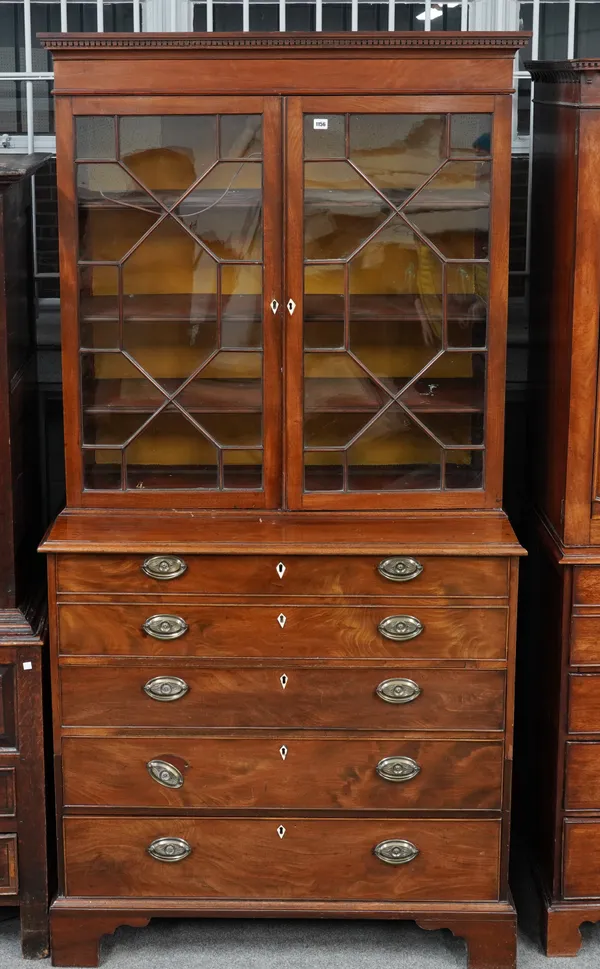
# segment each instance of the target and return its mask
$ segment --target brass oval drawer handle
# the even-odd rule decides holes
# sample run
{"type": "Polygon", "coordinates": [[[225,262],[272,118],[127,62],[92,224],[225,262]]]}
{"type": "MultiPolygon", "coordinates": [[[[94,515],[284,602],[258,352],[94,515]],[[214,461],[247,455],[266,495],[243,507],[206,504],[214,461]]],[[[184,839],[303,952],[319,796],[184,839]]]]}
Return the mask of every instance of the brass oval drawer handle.
{"type": "Polygon", "coordinates": [[[165,837],[154,840],[147,848],[148,852],[155,860],[170,863],[180,862],[189,856],[192,850],[190,845],[183,839],[171,837],[165,837]]]}
{"type": "Polygon", "coordinates": [[[381,561],[377,567],[377,569],[381,576],[391,581],[400,582],[408,581],[417,578],[423,571],[424,566],[419,561],[412,557],[400,556],[387,558],[381,561]]]}
{"type": "Polygon", "coordinates": [[[424,630],[424,626],[416,617],[408,615],[397,615],[384,618],[378,625],[378,630],[382,636],[390,640],[397,641],[407,641],[415,638],[421,634],[424,630]]]}
{"type": "Polygon", "coordinates": [[[171,676],[158,676],[149,680],[143,687],[145,693],[151,698],[155,700],[166,702],[177,700],[185,696],[189,689],[188,685],[182,678],[171,676]]]}
{"type": "Polygon", "coordinates": [[[376,693],[380,698],[386,702],[396,704],[403,704],[408,703],[416,699],[420,695],[421,690],[417,683],[412,680],[405,678],[393,678],[382,681],[376,688],[376,693]]]}
{"type": "Polygon", "coordinates": [[[161,580],[168,580],[177,578],[184,574],[187,569],[187,565],[183,559],[174,555],[156,555],[146,558],[141,567],[142,571],[149,577],[161,580]]]}
{"type": "Polygon", "coordinates": [[[405,864],[414,860],[419,855],[419,849],[412,843],[405,840],[396,839],[381,842],[373,848],[373,852],[378,859],[388,864],[395,865],[405,864]]]}
{"type": "Polygon", "coordinates": [[[170,640],[179,638],[187,632],[189,628],[187,623],[181,617],[174,615],[158,614],[148,618],[144,623],[142,627],[143,631],[152,637],[161,640],[170,640]]]}
{"type": "Polygon", "coordinates": [[[391,756],[381,759],[375,769],[377,774],[384,780],[396,783],[405,782],[413,779],[419,774],[421,769],[419,764],[412,758],[405,756],[391,756]]]}
{"type": "Polygon", "coordinates": [[[184,778],[182,773],[172,764],[167,761],[158,759],[148,761],[146,766],[151,777],[160,785],[170,789],[178,789],[182,787],[184,783],[184,778]]]}

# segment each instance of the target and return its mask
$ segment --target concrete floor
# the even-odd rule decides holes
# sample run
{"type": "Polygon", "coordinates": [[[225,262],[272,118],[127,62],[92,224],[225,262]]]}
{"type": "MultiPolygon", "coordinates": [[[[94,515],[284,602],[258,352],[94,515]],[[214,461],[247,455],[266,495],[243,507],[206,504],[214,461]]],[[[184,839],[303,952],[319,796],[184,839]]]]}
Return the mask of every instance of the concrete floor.
{"type": "MultiPolygon", "coordinates": [[[[101,947],[101,966],[105,969],[401,969],[467,969],[465,944],[446,930],[431,932],[420,930],[414,923],[275,920],[155,920],[145,929],[119,928],[114,936],[104,938],[101,947]]],[[[534,926],[525,924],[521,928],[519,942],[519,968],[525,969],[597,969],[600,965],[600,925],[584,925],[582,931],[584,943],[577,959],[546,959],[541,950],[534,926]]],[[[0,922],[0,969],[26,969],[27,965],[20,957],[18,918],[0,922]]]]}

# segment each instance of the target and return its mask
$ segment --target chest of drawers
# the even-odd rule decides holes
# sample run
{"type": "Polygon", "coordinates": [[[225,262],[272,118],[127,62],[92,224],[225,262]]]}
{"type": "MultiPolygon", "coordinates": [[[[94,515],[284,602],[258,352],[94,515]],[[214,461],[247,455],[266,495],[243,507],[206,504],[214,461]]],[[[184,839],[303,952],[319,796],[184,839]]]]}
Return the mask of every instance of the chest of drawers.
{"type": "MultiPolygon", "coordinates": [[[[191,526],[204,539],[148,548],[133,539],[135,523],[120,533],[114,517],[110,554],[95,554],[94,544],[107,538],[85,532],[85,516],[66,514],[48,539],[52,608],[55,735],[60,768],[62,894],[53,906],[53,957],[56,965],[94,965],[99,936],[124,922],[139,925],[155,914],[308,915],[417,919],[425,927],[449,926],[468,940],[471,966],[485,966],[491,938],[502,951],[493,966],[511,967],[514,956],[514,919],[507,886],[508,819],[512,741],[515,599],[519,549],[505,520],[497,518],[477,545],[464,535],[466,522],[370,522],[358,548],[352,545],[347,521],[331,529],[326,550],[304,526],[275,519],[214,523],[194,515],[191,526]],[[455,528],[454,554],[443,555],[451,525],[455,528]],[[398,549],[401,531],[408,532],[412,545],[398,549]],[[270,553],[267,539],[278,544],[279,554],[270,553]]],[[[186,520],[170,518],[171,535],[185,535],[186,520]]]]}

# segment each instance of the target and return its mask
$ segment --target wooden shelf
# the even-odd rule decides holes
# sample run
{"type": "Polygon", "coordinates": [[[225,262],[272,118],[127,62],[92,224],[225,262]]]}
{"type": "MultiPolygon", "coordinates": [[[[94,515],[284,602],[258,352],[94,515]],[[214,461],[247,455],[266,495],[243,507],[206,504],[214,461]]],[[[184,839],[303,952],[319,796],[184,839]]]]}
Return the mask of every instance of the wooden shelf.
{"type": "MultiPolygon", "coordinates": [[[[229,189],[225,186],[218,189],[195,190],[181,202],[177,204],[184,191],[152,190],[156,199],[144,191],[117,192],[106,190],[105,195],[83,188],[78,188],[78,201],[80,209],[94,209],[98,208],[117,210],[124,212],[129,208],[136,212],[143,210],[161,215],[164,211],[158,200],[169,210],[175,206],[176,214],[182,217],[190,217],[194,214],[202,215],[201,209],[211,207],[211,209],[260,207],[262,203],[262,190],[257,188],[251,189],[229,189]]],[[[255,162],[243,162],[251,165],[255,162]]]]}
{"type": "MultiPolygon", "coordinates": [[[[262,411],[262,383],[260,379],[203,379],[199,377],[190,383],[177,398],[180,404],[192,414],[209,413],[227,414],[258,413],[262,411]]],[[[376,413],[389,399],[385,392],[367,378],[307,378],[305,385],[305,414],[334,413],[376,413]]],[[[439,378],[434,395],[421,394],[414,386],[403,395],[402,400],[415,413],[479,414],[484,410],[483,390],[475,387],[469,378],[439,378]]],[[[144,378],[138,380],[99,380],[96,385],[95,402],[84,408],[86,414],[149,414],[155,411],[161,402],[156,400],[157,392],[144,378]]],[[[159,381],[168,393],[173,394],[184,380],[178,378],[159,381]]]]}
{"type": "MultiPolygon", "coordinates": [[[[145,488],[157,490],[217,490],[218,475],[216,466],[194,466],[140,465],[127,465],[127,490],[141,490],[145,488]]],[[[262,467],[245,465],[225,465],[224,472],[225,490],[251,490],[256,491],[262,489],[262,467]]],[[[86,488],[120,490],[121,474],[120,465],[107,466],[92,465],[86,469],[86,488]]]]}
{"type": "MultiPolygon", "coordinates": [[[[350,465],[348,469],[349,491],[354,493],[366,491],[382,492],[404,490],[410,491],[419,490],[441,491],[441,471],[439,465],[428,464],[408,465],[401,466],[382,466],[350,465]]],[[[342,476],[341,467],[328,467],[324,465],[305,465],[305,491],[310,493],[319,491],[332,492],[342,492],[342,476]]],[[[472,466],[466,465],[459,468],[453,467],[451,473],[451,487],[478,490],[481,484],[472,484],[480,475],[472,466]]],[[[446,452],[447,460],[451,452],[446,452]]]]}

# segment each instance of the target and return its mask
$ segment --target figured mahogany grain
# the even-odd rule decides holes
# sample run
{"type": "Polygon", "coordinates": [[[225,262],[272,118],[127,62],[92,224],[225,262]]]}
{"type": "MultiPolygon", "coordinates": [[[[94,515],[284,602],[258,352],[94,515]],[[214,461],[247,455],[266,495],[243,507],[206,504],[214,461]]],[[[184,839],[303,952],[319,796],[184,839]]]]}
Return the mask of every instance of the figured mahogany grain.
{"type": "Polygon", "coordinates": [[[580,567],[574,569],[574,579],[573,600],[574,604],[591,605],[600,605],[600,568],[589,567],[589,568],[580,567]]]}
{"type": "Polygon", "coordinates": [[[0,896],[10,896],[18,894],[17,840],[17,834],[0,834],[0,896]]]}
{"type": "Polygon", "coordinates": [[[593,733],[600,731],[600,675],[588,674],[569,674],[568,728],[570,732],[593,733]]]}
{"type": "Polygon", "coordinates": [[[280,727],[370,729],[393,730],[408,729],[469,731],[476,730],[502,730],[504,725],[505,675],[503,671],[411,669],[409,678],[418,684],[422,692],[414,701],[401,704],[387,703],[374,692],[383,679],[406,676],[402,668],[331,668],[323,670],[292,667],[284,661],[276,668],[198,669],[179,668],[173,660],[151,666],[147,662],[134,668],[88,667],[63,667],[61,673],[62,721],[64,725],[188,727],[280,727]],[[152,700],[143,691],[144,683],[159,675],[179,676],[187,682],[190,691],[180,699],[168,702],[152,700]],[[288,678],[284,689],[280,679],[282,675],[288,678]]]}
{"type": "Polygon", "coordinates": [[[563,848],[563,892],[565,899],[572,898],[600,897],[600,887],[597,873],[600,869],[600,822],[596,820],[578,820],[566,819],[564,823],[563,848]]]}
{"type": "Polygon", "coordinates": [[[278,816],[264,819],[98,818],[64,818],[64,830],[68,893],[73,895],[151,898],[159,895],[206,898],[321,898],[420,900],[472,900],[495,899],[498,895],[499,820],[464,821],[397,819],[297,819],[278,816]],[[415,860],[400,866],[386,864],[373,855],[373,848],[382,841],[396,838],[410,841],[420,850],[415,860]],[[152,858],[146,850],[155,838],[180,837],[190,844],[193,852],[181,862],[165,864],[152,858]],[[284,837],[277,832],[283,825],[284,837]]]}
{"type": "Polygon", "coordinates": [[[500,809],[504,760],[501,742],[410,740],[290,739],[283,736],[267,740],[253,739],[111,738],[63,738],[62,748],[63,806],[153,808],[218,810],[230,808],[320,810],[471,809],[500,809]],[[382,779],[374,769],[383,758],[398,755],[413,758],[421,770],[412,780],[396,783],[382,779]],[[174,764],[185,777],[182,788],[168,789],[153,780],[147,768],[148,761],[160,759],[174,764]]]}
{"type": "Polygon", "coordinates": [[[572,617],[571,624],[571,664],[576,665],[600,665],[600,614],[596,616],[585,616],[577,615],[572,617]]]}
{"type": "MultiPolygon", "coordinates": [[[[332,555],[322,556],[287,555],[284,551],[279,555],[183,555],[188,568],[182,576],[168,581],[147,577],[142,571],[145,555],[61,555],[58,561],[58,588],[60,592],[151,592],[176,595],[182,593],[217,594],[256,594],[282,596],[334,595],[339,596],[373,595],[388,596],[427,596],[500,597],[508,595],[508,570],[506,560],[498,558],[419,556],[424,571],[413,579],[402,582],[389,581],[379,574],[376,568],[385,557],[382,547],[382,554],[359,556],[332,555]],[[286,569],[280,578],[276,568],[281,561],[286,569]]],[[[168,551],[177,552],[177,547],[168,543],[168,551]]],[[[242,536],[247,533],[244,525],[238,526],[242,536]]],[[[158,546],[156,555],[167,550],[158,546]]],[[[346,531],[346,538],[353,536],[351,529],[346,531]]],[[[223,528],[221,539],[227,534],[223,528]]]]}
{"type": "Polygon", "coordinates": [[[156,605],[64,605],[59,607],[59,649],[62,654],[117,654],[161,656],[246,657],[456,658],[467,659],[504,659],[507,651],[507,608],[417,608],[381,606],[366,607],[324,606],[320,608],[291,605],[279,601],[271,607],[229,604],[199,606],[178,602],[156,605]],[[408,615],[419,620],[424,628],[418,636],[406,641],[389,641],[378,629],[379,623],[389,616],[408,615]],[[189,628],[179,639],[158,640],[143,630],[145,621],[157,614],[169,614],[183,619],[189,628]]]}
{"type": "Polygon", "coordinates": [[[582,743],[568,742],[566,746],[565,781],[565,789],[564,804],[565,810],[600,810],[600,743],[582,743]]]}

